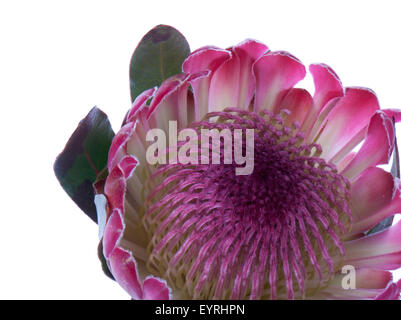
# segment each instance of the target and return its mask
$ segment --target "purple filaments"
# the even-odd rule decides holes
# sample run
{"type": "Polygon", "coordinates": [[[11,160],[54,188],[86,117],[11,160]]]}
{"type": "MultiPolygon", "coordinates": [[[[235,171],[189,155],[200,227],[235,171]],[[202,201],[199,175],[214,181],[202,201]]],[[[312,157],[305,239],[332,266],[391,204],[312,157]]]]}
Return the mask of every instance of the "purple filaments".
{"type": "Polygon", "coordinates": [[[259,114],[235,109],[227,109],[223,112],[210,113],[205,121],[192,125],[196,130],[207,129],[254,129],[254,171],[249,175],[235,175],[236,164],[216,164],[198,165],[166,164],[157,168],[152,181],[157,183],[148,197],[147,204],[143,218],[145,227],[150,237],[148,267],[153,273],[166,279],[175,292],[179,292],[177,298],[209,299],[224,299],[297,298],[324,286],[333,274],[344,253],[341,238],[352,217],[348,205],[349,181],[336,172],[336,168],[319,157],[321,150],[320,145],[304,143],[303,135],[294,124],[290,127],[284,125],[285,113],[274,116],[265,111],[259,114]]]}

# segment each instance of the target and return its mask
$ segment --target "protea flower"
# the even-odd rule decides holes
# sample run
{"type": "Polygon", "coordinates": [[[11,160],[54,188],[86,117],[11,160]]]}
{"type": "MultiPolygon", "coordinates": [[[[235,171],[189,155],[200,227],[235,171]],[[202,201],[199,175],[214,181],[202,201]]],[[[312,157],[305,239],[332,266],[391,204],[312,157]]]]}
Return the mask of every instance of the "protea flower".
{"type": "Polygon", "coordinates": [[[375,93],[370,89],[358,87],[344,88],[335,72],[325,64],[314,64],[309,67],[315,86],[313,97],[306,89],[293,87],[307,75],[304,65],[294,55],[281,51],[274,52],[258,41],[248,40],[226,50],[213,47],[205,47],[192,52],[182,65],[182,73],[165,80],[159,88],[150,88],[136,98],[109,150],[107,178],[104,195],[97,195],[95,199],[99,217],[105,217],[102,228],[104,257],[116,281],[135,299],[398,299],[401,288],[401,282],[393,283],[390,270],[401,267],[401,223],[374,234],[366,233],[385,218],[401,211],[399,180],[378,166],[389,162],[395,143],[394,121],[400,120],[401,112],[396,110],[381,110],[375,93]],[[250,175],[235,175],[235,164],[214,164],[170,163],[158,165],[149,164],[145,153],[150,142],[145,138],[150,129],[158,128],[169,134],[169,121],[176,121],[178,131],[186,128],[249,129],[254,129],[254,169],[250,175]],[[355,288],[343,288],[344,266],[355,268],[356,281],[355,288]]]}

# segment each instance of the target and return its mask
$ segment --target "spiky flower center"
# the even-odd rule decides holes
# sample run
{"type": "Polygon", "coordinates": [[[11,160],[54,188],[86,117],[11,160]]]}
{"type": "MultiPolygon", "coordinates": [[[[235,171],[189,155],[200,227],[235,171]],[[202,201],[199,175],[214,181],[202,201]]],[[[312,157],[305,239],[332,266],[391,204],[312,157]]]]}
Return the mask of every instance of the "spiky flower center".
{"type": "Polygon", "coordinates": [[[305,143],[303,135],[294,124],[285,125],[285,111],[278,116],[265,111],[258,114],[243,110],[227,109],[223,111],[207,114],[206,120],[193,125],[198,131],[205,129],[254,129],[254,171],[249,175],[235,175],[236,164],[169,164],[158,167],[153,178],[158,184],[149,195],[143,220],[147,232],[150,238],[148,268],[152,272],[166,279],[179,298],[220,299],[301,298],[324,286],[333,275],[344,253],[341,238],[351,215],[348,205],[349,182],[337,172],[335,167],[319,157],[321,150],[319,145],[305,143]]]}

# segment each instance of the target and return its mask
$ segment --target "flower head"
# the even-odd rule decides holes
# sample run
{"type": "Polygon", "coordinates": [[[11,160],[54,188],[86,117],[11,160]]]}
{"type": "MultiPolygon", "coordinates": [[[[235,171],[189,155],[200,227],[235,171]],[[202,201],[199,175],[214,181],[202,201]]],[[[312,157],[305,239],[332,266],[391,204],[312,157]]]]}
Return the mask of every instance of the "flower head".
{"type": "MultiPolygon", "coordinates": [[[[182,65],[182,73],[165,80],[160,87],[147,90],[136,98],[110,148],[105,194],[96,196],[98,215],[106,217],[103,238],[104,256],[115,279],[135,299],[214,299],[383,298],[399,298],[401,285],[392,282],[391,270],[401,267],[401,223],[369,236],[366,232],[385,218],[401,211],[399,180],[377,166],[389,162],[395,143],[394,122],[401,117],[398,110],[381,110],[376,95],[370,89],[355,87],[344,89],[338,77],[331,68],[323,64],[310,65],[315,87],[313,97],[306,89],[293,87],[306,76],[305,66],[288,52],[272,52],[261,42],[247,40],[227,50],[211,47],[205,47],[192,52],[182,65]],[[164,156],[175,160],[168,163],[150,164],[146,156],[151,143],[148,133],[153,129],[160,129],[169,143],[177,138],[169,126],[173,121],[179,133],[188,128],[201,135],[202,129],[245,133],[231,138],[243,151],[249,146],[244,139],[246,130],[252,130],[252,170],[247,174],[237,174],[238,163],[225,161],[222,156],[225,139],[218,139],[216,149],[210,146],[205,161],[177,161],[176,149],[166,148],[164,156]],[[355,269],[356,287],[344,288],[344,265],[355,269]],[[353,150],[362,142],[360,150],[353,150]]],[[[185,157],[189,150],[200,152],[204,146],[198,144],[192,149],[185,138],[178,145],[188,147],[180,154],[185,157]]],[[[234,151],[225,154],[231,159],[242,156],[234,151]]]]}

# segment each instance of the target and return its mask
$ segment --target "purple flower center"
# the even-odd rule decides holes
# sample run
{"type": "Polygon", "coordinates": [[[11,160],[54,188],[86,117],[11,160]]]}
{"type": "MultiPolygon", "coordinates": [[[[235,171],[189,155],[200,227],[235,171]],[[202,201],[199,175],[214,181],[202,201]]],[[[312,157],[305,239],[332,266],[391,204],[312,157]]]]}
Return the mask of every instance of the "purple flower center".
{"type": "Polygon", "coordinates": [[[259,113],[227,108],[224,112],[215,112],[207,115],[206,120],[192,125],[196,130],[207,129],[254,129],[254,171],[249,175],[235,175],[236,164],[179,164],[169,164],[158,167],[153,178],[158,184],[149,195],[143,221],[150,238],[148,269],[166,279],[180,298],[222,299],[297,298],[323,287],[331,278],[344,253],[341,237],[352,216],[348,207],[349,181],[339,174],[334,166],[319,158],[321,147],[315,144],[305,144],[303,134],[299,132],[296,124],[285,125],[285,112],[280,115],[273,115],[266,111],[259,113]]]}

